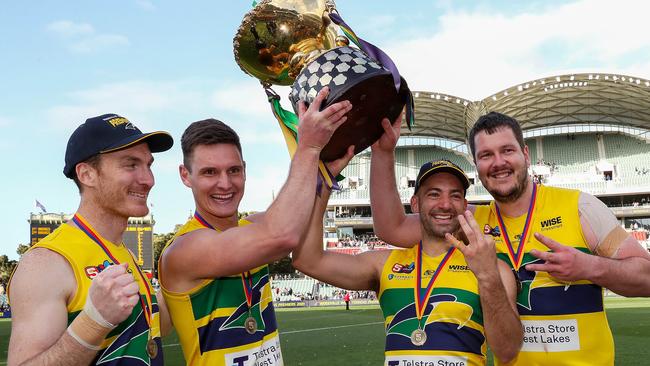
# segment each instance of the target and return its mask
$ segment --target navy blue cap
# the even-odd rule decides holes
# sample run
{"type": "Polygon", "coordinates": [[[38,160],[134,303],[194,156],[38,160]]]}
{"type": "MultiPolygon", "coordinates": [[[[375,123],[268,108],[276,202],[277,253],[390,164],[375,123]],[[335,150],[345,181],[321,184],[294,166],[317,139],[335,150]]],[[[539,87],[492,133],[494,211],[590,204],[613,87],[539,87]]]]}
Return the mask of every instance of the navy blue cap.
{"type": "Polygon", "coordinates": [[[100,116],[89,118],[74,131],[70,137],[67,146],[65,156],[65,165],[63,172],[66,177],[72,179],[76,176],[75,166],[97,154],[107,153],[127,148],[141,142],[147,142],[152,153],[169,150],[173,144],[173,138],[169,133],[162,131],[143,133],[132,123],[127,119],[116,114],[105,114],[100,116]]]}
{"type": "Polygon", "coordinates": [[[452,162],[448,160],[437,160],[428,162],[422,165],[420,169],[416,180],[414,194],[416,193],[424,180],[428,177],[436,173],[443,172],[451,173],[456,176],[460,181],[466,191],[470,185],[469,179],[462,169],[458,166],[452,162]]]}

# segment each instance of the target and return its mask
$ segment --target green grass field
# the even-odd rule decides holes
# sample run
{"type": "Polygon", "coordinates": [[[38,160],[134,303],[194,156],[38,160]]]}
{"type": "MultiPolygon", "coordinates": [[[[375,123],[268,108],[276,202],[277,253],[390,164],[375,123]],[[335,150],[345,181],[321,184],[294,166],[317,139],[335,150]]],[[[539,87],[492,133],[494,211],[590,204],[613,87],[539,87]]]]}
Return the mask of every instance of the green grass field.
{"type": "MultiPolygon", "coordinates": [[[[286,366],[303,365],[313,366],[338,364],[359,365],[382,365],[384,338],[381,314],[377,306],[366,308],[354,308],[350,311],[329,308],[278,310],[277,316],[280,329],[283,354],[286,366]]],[[[634,299],[608,298],[606,302],[608,316],[616,344],[616,365],[637,365],[645,363],[650,359],[650,349],[647,345],[650,338],[650,299],[634,299]]],[[[172,334],[164,339],[166,365],[183,365],[183,359],[176,335],[172,334]]],[[[8,342],[10,334],[10,320],[0,320],[0,365],[6,364],[8,342]]]]}

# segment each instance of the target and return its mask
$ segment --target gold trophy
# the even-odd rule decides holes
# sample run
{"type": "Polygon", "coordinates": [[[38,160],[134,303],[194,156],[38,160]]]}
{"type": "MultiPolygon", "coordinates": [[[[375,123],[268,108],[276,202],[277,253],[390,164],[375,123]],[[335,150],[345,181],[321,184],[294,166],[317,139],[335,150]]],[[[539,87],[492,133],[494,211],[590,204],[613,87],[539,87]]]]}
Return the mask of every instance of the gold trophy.
{"type": "Polygon", "coordinates": [[[343,100],[349,100],[354,108],[347,115],[347,120],[335,133],[321,154],[322,161],[332,161],[344,155],[348,146],[355,145],[355,154],[363,151],[382,135],[381,119],[388,117],[392,122],[406,106],[409,127],[412,119],[412,97],[407,85],[388,56],[379,49],[357,37],[341,18],[332,0],[262,0],[245,16],[233,40],[235,59],[243,71],[260,80],[267,93],[276,117],[295,137],[297,118],[281,108],[277,94],[271,89],[271,85],[293,85],[289,97],[296,113],[299,100],[303,100],[308,106],[322,88],[329,87],[330,92],[322,108],[343,100]],[[359,48],[349,47],[351,39],[359,48]],[[337,35],[337,27],[347,36],[337,35]]]}

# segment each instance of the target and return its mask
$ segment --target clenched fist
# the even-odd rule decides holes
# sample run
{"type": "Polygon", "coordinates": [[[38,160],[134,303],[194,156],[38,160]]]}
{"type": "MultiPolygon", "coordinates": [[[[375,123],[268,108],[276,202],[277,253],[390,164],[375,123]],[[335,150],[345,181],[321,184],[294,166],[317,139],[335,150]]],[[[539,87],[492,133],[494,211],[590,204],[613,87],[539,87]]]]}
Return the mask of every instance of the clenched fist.
{"type": "Polygon", "coordinates": [[[126,319],[132,312],[133,307],[137,304],[140,297],[139,290],[139,285],[132,273],[128,273],[128,263],[123,263],[118,265],[112,265],[104,270],[93,279],[88,295],[84,309],[98,323],[109,327],[117,325],[126,319]],[[102,318],[98,320],[94,315],[98,315],[102,318]],[[110,324],[102,324],[101,319],[110,324]],[[97,313],[92,315],[93,310],[97,313]]]}

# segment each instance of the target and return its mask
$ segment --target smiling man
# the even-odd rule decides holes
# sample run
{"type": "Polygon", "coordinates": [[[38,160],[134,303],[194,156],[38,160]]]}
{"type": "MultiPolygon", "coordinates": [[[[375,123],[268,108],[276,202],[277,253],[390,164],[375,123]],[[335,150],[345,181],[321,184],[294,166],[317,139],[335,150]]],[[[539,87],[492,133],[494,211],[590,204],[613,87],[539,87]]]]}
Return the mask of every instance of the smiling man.
{"type": "Polygon", "coordinates": [[[285,256],[298,245],[307,227],[316,192],[319,154],[334,132],[346,120],[345,115],[352,107],[347,101],[334,104],[319,112],[319,106],[328,93],[324,88],[307,109],[301,104],[297,147],[286,183],[266,212],[242,219],[238,219],[238,208],[244,193],[245,179],[245,165],[238,136],[231,128],[222,122],[212,119],[192,123],[182,135],[183,163],[180,167],[180,175],[183,183],[192,190],[196,207],[195,215],[178,231],[161,256],[159,270],[162,291],[168,303],[172,319],[178,333],[187,365],[247,366],[254,365],[283,365],[273,304],[267,264],[285,256]]]}
{"type": "Polygon", "coordinates": [[[415,365],[454,365],[477,366],[486,364],[486,351],[488,344],[496,357],[507,362],[517,355],[522,339],[522,328],[515,309],[516,285],[515,278],[505,262],[497,260],[493,240],[483,234],[466,207],[465,192],[470,183],[463,171],[453,163],[444,160],[425,163],[419,172],[411,205],[419,220],[419,231],[422,239],[411,248],[404,250],[367,251],[356,256],[324,250],[322,241],[323,219],[329,191],[318,197],[305,243],[293,252],[294,266],[301,271],[317,279],[345,289],[376,291],[385,320],[386,341],[385,346],[385,366],[415,365]],[[452,236],[462,231],[468,240],[467,246],[452,236]]]}
{"type": "Polygon", "coordinates": [[[136,263],[132,254],[122,242],[122,236],[127,226],[128,218],[145,216],[148,212],[147,197],[154,184],[152,152],[166,151],[173,145],[173,138],[166,132],[143,133],[131,122],[125,118],[114,114],[107,114],[88,119],[74,131],[68,142],[65,157],[64,175],[75,182],[80,192],[81,202],[72,220],[62,225],[24,254],[11,280],[9,292],[13,317],[8,359],[8,365],[163,365],[161,330],[169,330],[169,320],[163,300],[156,298],[151,285],[136,263]]]}

